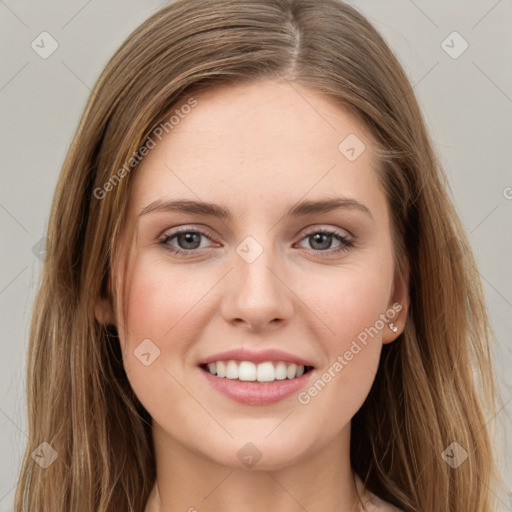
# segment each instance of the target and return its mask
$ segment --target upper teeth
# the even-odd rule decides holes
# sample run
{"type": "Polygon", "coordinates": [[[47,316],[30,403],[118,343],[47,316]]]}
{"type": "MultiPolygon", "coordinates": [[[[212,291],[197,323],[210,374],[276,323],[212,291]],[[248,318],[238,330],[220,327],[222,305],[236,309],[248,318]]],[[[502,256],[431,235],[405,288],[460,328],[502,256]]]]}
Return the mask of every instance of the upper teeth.
{"type": "Polygon", "coordinates": [[[238,379],[242,381],[251,381],[268,382],[276,380],[292,379],[303,375],[305,366],[292,363],[280,362],[275,363],[271,362],[263,362],[258,364],[248,361],[240,361],[230,360],[228,361],[220,361],[209,363],[207,365],[210,373],[219,377],[231,379],[238,379]]]}

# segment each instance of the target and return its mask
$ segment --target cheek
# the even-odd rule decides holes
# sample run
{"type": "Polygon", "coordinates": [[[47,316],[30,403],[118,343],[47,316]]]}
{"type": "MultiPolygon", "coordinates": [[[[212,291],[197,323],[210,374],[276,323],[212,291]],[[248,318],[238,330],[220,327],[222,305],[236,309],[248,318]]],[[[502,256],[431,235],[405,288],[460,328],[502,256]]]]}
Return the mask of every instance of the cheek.
{"type": "Polygon", "coordinates": [[[181,273],[171,271],[160,262],[148,257],[140,256],[135,263],[128,284],[129,288],[123,301],[125,308],[122,314],[118,316],[121,320],[122,327],[119,332],[123,353],[124,366],[135,392],[145,394],[148,389],[155,389],[172,380],[168,375],[164,375],[165,370],[172,367],[171,361],[180,358],[185,351],[192,332],[189,319],[193,317],[193,308],[201,295],[197,285],[192,287],[190,272],[187,277],[180,278],[181,273]]]}
{"type": "Polygon", "coordinates": [[[328,327],[328,330],[322,328],[323,335],[321,344],[326,357],[322,366],[309,387],[299,394],[298,400],[303,406],[304,421],[313,421],[318,430],[322,429],[325,440],[330,439],[340,427],[347,424],[363,404],[373,384],[378,368],[382,346],[381,333],[385,326],[380,317],[386,310],[388,297],[386,293],[387,289],[380,274],[370,273],[347,272],[347,274],[340,273],[339,285],[324,288],[324,293],[319,293],[318,288],[312,286],[309,296],[324,308],[319,315],[328,327]],[[328,426],[322,425],[326,418],[330,418],[328,426]]]}
{"type": "Polygon", "coordinates": [[[148,256],[140,256],[134,266],[126,299],[125,322],[131,343],[136,343],[139,338],[154,338],[159,345],[165,345],[165,340],[171,338],[186,322],[186,315],[197,303],[201,296],[200,284],[190,271],[182,272],[175,269],[171,269],[162,262],[148,256]]]}
{"type": "Polygon", "coordinates": [[[392,264],[388,261],[372,261],[371,263],[339,267],[337,271],[315,276],[315,280],[301,287],[301,297],[310,309],[321,322],[316,321],[317,325],[323,325],[318,333],[325,356],[325,362],[319,371],[318,379],[314,387],[307,390],[301,403],[307,404],[309,400],[314,401],[317,407],[331,408],[333,403],[340,403],[344,406],[330,412],[340,425],[349,420],[362,404],[371,387],[377,371],[382,347],[382,332],[387,326],[384,320],[387,309],[392,282],[392,264]]]}
{"type": "Polygon", "coordinates": [[[344,267],[322,274],[315,275],[314,279],[301,284],[299,295],[306,305],[317,317],[326,328],[325,331],[327,338],[331,340],[332,348],[342,348],[358,337],[363,340],[369,329],[372,334],[371,338],[380,341],[382,330],[385,326],[380,317],[387,310],[392,284],[392,265],[373,265],[353,265],[344,267]],[[375,325],[379,333],[375,333],[375,325]]]}

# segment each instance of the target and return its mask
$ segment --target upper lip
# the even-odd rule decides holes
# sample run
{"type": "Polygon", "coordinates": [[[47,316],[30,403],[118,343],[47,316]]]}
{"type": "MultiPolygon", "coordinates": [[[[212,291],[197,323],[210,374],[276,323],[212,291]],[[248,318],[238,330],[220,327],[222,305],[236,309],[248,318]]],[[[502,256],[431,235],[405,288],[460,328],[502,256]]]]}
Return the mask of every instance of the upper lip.
{"type": "Polygon", "coordinates": [[[198,365],[201,365],[214,362],[231,360],[248,361],[256,363],[266,362],[268,361],[277,362],[281,361],[289,363],[294,363],[298,365],[309,366],[313,367],[312,363],[302,358],[278,349],[269,348],[263,350],[255,351],[245,348],[238,348],[214,354],[199,361],[198,365]]]}

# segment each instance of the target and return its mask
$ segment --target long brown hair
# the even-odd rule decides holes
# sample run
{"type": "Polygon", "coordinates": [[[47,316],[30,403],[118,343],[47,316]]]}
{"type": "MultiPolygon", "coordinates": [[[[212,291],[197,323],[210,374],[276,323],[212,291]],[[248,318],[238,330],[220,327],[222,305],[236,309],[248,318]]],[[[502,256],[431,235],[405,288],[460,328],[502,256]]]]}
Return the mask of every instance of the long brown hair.
{"type": "Polygon", "coordinates": [[[351,463],[368,489],[407,512],[491,512],[491,487],[498,479],[487,422],[494,417],[497,404],[488,344],[493,340],[474,257],[450,198],[449,185],[431,143],[414,92],[400,64],[379,34],[357,10],[337,0],[178,0],[160,10],[134,31],[111,59],[95,85],[62,168],[51,211],[45,260],[32,318],[28,359],[27,391],[29,439],[16,492],[15,512],[142,512],[155,479],[155,464],[151,433],[151,418],[134,394],[124,371],[116,328],[99,324],[94,315],[94,302],[110,293],[109,285],[139,149],[179,101],[189,98],[193,91],[216,84],[264,79],[284,79],[305,85],[349,107],[368,128],[378,147],[381,179],[392,215],[398,270],[410,266],[410,310],[405,328],[398,340],[384,346],[374,384],[364,404],[352,420],[351,463]],[[455,441],[469,454],[457,469],[444,462],[443,452],[455,441]],[[31,453],[45,441],[58,456],[46,469],[37,464],[31,453]]]}

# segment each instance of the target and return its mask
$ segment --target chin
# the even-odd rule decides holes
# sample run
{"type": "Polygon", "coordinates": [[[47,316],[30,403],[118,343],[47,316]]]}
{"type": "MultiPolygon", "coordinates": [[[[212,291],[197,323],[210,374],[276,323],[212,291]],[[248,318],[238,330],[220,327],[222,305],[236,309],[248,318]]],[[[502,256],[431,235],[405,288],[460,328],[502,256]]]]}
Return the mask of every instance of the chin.
{"type": "Polygon", "coordinates": [[[290,466],[308,457],[308,452],[315,453],[319,448],[316,444],[308,445],[305,441],[305,436],[300,436],[297,431],[297,436],[293,438],[289,436],[272,433],[267,439],[263,436],[256,438],[246,437],[231,439],[215,448],[210,445],[209,453],[202,452],[207,457],[214,463],[235,470],[262,471],[277,471],[290,466]]]}

